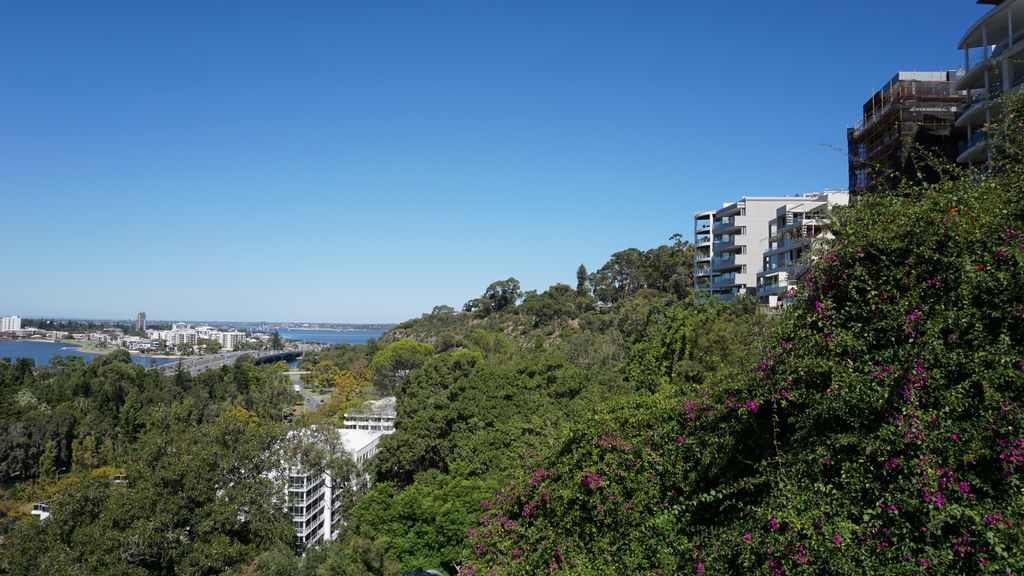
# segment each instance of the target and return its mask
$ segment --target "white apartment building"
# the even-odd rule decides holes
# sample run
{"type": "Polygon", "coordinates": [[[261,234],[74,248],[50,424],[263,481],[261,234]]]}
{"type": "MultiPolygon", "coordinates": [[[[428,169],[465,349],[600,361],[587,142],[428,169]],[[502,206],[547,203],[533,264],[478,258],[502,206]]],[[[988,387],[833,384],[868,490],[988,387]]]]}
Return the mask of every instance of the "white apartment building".
{"type": "Polygon", "coordinates": [[[21,330],[22,320],[19,316],[10,316],[8,317],[0,317],[0,332],[11,332],[21,330]]]}
{"type": "Polygon", "coordinates": [[[767,248],[767,223],[775,218],[777,209],[793,198],[782,196],[746,196],[735,202],[726,204],[719,210],[699,212],[694,216],[695,225],[694,240],[695,247],[694,276],[694,287],[699,292],[728,301],[741,294],[755,294],[757,285],[757,273],[761,271],[763,251],[767,248]]]}
{"type": "Polygon", "coordinates": [[[177,347],[197,343],[198,339],[211,339],[219,342],[225,351],[236,350],[242,342],[246,341],[248,337],[244,332],[236,331],[223,332],[211,326],[200,326],[195,328],[183,323],[175,323],[172,330],[151,330],[147,331],[149,338],[155,341],[163,340],[170,346],[177,347]]]}
{"type": "Polygon", "coordinates": [[[983,127],[998,117],[1002,104],[1003,95],[1019,89],[1024,83],[1024,0],[987,0],[978,4],[994,4],[992,8],[967,30],[960,41],[959,46],[964,52],[964,73],[957,82],[956,89],[967,92],[967,102],[956,122],[956,126],[967,129],[967,140],[961,144],[957,161],[961,163],[987,162],[989,158],[988,143],[983,127]]]}
{"type": "Polygon", "coordinates": [[[392,396],[365,402],[360,413],[344,413],[344,428],[355,430],[380,431],[388,433],[393,432],[396,415],[396,398],[392,396]]]}
{"type": "Polygon", "coordinates": [[[227,351],[235,350],[240,344],[246,340],[246,333],[236,331],[226,332],[218,332],[213,333],[210,337],[217,340],[221,343],[223,349],[227,351]]]}
{"type": "Polygon", "coordinates": [[[697,212],[694,217],[694,288],[700,294],[726,300],[730,300],[739,295],[758,296],[759,276],[765,265],[764,252],[769,249],[770,223],[777,221],[780,209],[820,197],[827,192],[790,196],[745,196],[736,202],[728,203],[718,210],[697,212]]]}
{"type": "Polygon", "coordinates": [[[842,191],[827,191],[800,199],[794,199],[776,210],[776,218],[769,222],[767,230],[769,244],[763,255],[762,271],[757,274],[758,295],[761,302],[771,307],[777,307],[790,303],[800,274],[808,267],[814,256],[811,249],[818,240],[829,237],[828,226],[831,209],[849,204],[849,193],[842,191]]]}
{"type": "Polygon", "coordinates": [[[354,485],[357,490],[364,490],[370,486],[370,476],[363,472],[363,465],[377,453],[380,439],[393,431],[354,429],[335,429],[341,445],[358,467],[354,477],[346,479],[333,478],[326,470],[309,470],[297,465],[286,466],[284,471],[287,477],[286,494],[286,505],[295,530],[296,543],[305,548],[337,538],[342,521],[342,501],[344,490],[354,485]]]}

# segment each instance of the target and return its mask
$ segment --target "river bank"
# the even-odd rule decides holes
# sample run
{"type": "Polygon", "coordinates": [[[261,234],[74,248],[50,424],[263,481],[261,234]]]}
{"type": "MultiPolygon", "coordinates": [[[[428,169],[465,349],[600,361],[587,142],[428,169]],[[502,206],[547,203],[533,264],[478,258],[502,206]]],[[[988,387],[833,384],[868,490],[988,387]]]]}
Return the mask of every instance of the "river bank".
{"type": "MultiPolygon", "coordinates": [[[[55,356],[80,356],[87,362],[103,354],[110,353],[116,349],[110,348],[106,349],[94,348],[95,351],[83,350],[80,341],[60,341],[37,339],[17,339],[13,340],[0,340],[0,358],[10,358],[13,362],[20,358],[29,358],[38,366],[45,366],[50,364],[51,359],[55,356]]],[[[130,353],[132,361],[143,366],[155,366],[175,361],[176,357],[149,355],[130,353]]]]}

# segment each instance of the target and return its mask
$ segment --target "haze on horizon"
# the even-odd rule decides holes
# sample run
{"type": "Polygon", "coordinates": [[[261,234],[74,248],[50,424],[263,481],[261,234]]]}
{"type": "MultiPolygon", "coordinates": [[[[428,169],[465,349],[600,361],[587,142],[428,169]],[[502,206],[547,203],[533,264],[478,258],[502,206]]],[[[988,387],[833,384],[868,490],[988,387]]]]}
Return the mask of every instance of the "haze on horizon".
{"type": "Polygon", "coordinates": [[[963,64],[955,45],[965,27],[988,9],[966,0],[934,10],[928,2],[657,2],[375,3],[309,2],[300,7],[272,2],[143,4],[125,0],[102,3],[8,3],[0,8],[0,70],[0,198],[4,216],[4,267],[0,275],[0,315],[127,319],[144,310],[150,317],[356,323],[398,322],[444,303],[458,308],[495,280],[515,276],[526,290],[573,282],[580,262],[595,271],[615,250],[654,247],[678,232],[690,238],[693,212],[750,194],[792,194],[846,187],[845,128],[857,120],[864,100],[899,70],[953,69],[963,64]],[[855,37],[867,13],[912,25],[872,27],[871,39],[855,37]]]}

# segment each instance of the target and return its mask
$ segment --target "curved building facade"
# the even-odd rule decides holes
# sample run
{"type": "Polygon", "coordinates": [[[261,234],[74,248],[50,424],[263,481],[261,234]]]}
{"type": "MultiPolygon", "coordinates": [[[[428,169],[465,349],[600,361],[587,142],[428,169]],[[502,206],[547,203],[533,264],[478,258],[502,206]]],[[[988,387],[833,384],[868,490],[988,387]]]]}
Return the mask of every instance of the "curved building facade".
{"type": "Polygon", "coordinates": [[[998,117],[1003,96],[1020,88],[1024,81],[1024,0],[986,0],[978,3],[994,5],[991,9],[967,30],[960,41],[959,47],[964,53],[964,73],[957,83],[957,88],[966,92],[967,102],[957,120],[957,126],[967,130],[966,140],[961,143],[957,159],[958,163],[983,163],[989,160],[988,141],[983,127],[998,117]]]}

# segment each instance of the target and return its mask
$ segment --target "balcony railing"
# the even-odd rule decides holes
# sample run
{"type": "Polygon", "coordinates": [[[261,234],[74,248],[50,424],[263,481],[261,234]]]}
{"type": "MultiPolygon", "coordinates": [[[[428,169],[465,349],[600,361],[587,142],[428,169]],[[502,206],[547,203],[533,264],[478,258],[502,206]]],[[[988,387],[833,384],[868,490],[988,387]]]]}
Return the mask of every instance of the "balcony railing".
{"type": "Polygon", "coordinates": [[[983,132],[975,132],[967,142],[963,142],[959,144],[959,153],[962,155],[972,148],[987,141],[987,133],[983,132]]]}

